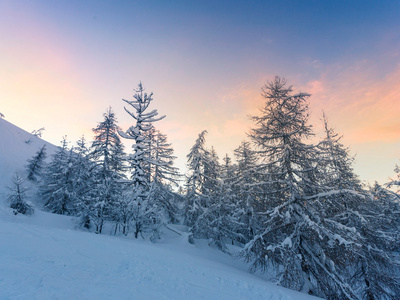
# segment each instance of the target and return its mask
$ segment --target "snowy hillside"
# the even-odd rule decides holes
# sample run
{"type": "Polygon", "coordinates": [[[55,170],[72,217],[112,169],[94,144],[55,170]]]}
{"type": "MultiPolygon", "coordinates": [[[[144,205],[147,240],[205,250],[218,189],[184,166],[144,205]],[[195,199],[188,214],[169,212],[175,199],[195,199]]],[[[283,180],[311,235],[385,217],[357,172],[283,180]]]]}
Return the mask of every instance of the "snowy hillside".
{"type": "MultiPolygon", "coordinates": [[[[41,211],[39,206],[35,208],[35,214],[31,216],[15,215],[7,205],[4,195],[0,195],[0,299],[197,299],[315,299],[315,298],[280,287],[268,282],[259,275],[250,274],[243,262],[211,248],[199,241],[194,245],[188,244],[188,237],[184,227],[176,226],[171,230],[164,228],[162,239],[155,244],[143,239],[108,235],[109,231],[102,235],[98,235],[77,229],[74,217],[63,216],[41,211]]],[[[55,151],[56,147],[34,136],[4,120],[0,119],[0,192],[6,192],[4,186],[9,184],[10,179],[16,171],[23,172],[26,160],[34,155],[40,147],[46,144],[49,156],[55,151]]]]}
{"type": "Polygon", "coordinates": [[[276,286],[246,271],[246,267],[240,262],[216,250],[187,243],[187,236],[170,232],[157,245],[143,240],[88,233],[76,230],[70,217],[46,213],[37,210],[34,216],[13,215],[11,210],[1,207],[0,212],[0,299],[157,299],[294,299],[317,299],[312,297],[276,286]]]}
{"type": "Polygon", "coordinates": [[[29,159],[44,145],[46,145],[46,150],[48,158],[55,151],[57,147],[29,133],[5,120],[0,118],[0,194],[5,191],[5,186],[8,186],[13,175],[17,172],[23,172],[28,159],[29,159]]]}

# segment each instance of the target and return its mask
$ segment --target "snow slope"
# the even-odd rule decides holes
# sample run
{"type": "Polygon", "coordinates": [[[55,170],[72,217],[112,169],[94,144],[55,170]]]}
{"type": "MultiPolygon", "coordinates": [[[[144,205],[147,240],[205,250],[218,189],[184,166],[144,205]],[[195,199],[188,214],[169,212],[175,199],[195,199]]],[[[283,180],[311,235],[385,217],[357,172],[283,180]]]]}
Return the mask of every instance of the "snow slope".
{"type": "Polygon", "coordinates": [[[0,194],[5,192],[6,188],[5,187],[10,185],[12,176],[17,172],[23,173],[28,159],[32,158],[43,145],[46,145],[46,149],[47,157],[54,153],[57,147],[29,133],[5,120],[0,118],[0,194]]]}
{"type": "Polygon", "coordinates": [[[184,233],[180,236],[172,232],[158,244],[153,244],[147,241],[84,232],[74,229],[72,218],[43,212],[37,210],[34,216],[13,215],[11,210],[3,206],[0,210],[0,299],[231,299],[289,299],[298,300],[314,298],[307,295],[281,288],[245,271],[242,263],[216,250],[187,244],[187,237],[184,233]]]}
{"type": "Polygon", "coordinates": [[[14,215],[6,203],[1,191],[16,171],[23,171],[27,159],[32,157],[43,144],[47,144],[48,156],[55,151],[56,147],[36,137],[0,118],[0,299],[230,299],[288,299],[299,300],[316,298],[280,287],[268,282],[260,276],[248,273],[246,264],[210,247],[200,241],[193,245],[187,243],[187,235],[183,227],[175,226],[174,229],[178,234],[166,229],[161,241],[155,244],[141,239],[136,240],[131,237],[118,237],[105,234],[99,235],[77,229],[73,218],[44,212],[36,207],[34,216],[14,215]]]}

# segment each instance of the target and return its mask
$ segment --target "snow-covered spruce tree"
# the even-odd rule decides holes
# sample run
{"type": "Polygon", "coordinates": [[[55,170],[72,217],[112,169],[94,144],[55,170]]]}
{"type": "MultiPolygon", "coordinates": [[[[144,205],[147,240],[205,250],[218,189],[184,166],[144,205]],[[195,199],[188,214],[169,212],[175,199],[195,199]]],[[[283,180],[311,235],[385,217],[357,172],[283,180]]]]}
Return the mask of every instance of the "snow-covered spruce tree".
{"type": "Polygon", "coordinates": [[[354,162],[354,157],[351,157],[349,153],[349,149],[344,146],[341,142],[342,136],[335,132],[334,129],[329,126],[325,113],[323,113],[323,119],[325,135],[323,139],[318,145],[320,160],[319,167],[324,169],[322,171],[325,182],[321,182],[321,184],[329,188],[329,187],[336,190],[341,189],[347,189],[360,191],[362,189],[360,181],[354,172],[352,166],[354,162]]]}
{"type": "Polygon", "coordinates": [[[117,221],[118,211],[120,208],[117,204],[117,199],[121,198],[122,194],[122,182],[125,177],[123,172],[125,168],[124,164],[125,158],[124,148],[118,133],[120,129],[117,124],[118,123],[114,113],[110,106],[107,111],[103,114],[104,120],[97,125],[93,130],[95,136],[90,149],[89,156],[95,163],[92,173],[92,190],[90,194],[90,200],[88,204],[88,211],[90,220],[96,225],[96,233],[101,233],[105,220],[112,220],[117,221]]]}
{"type": "Polygon", "coordinates": [[[150,150],[148,154],[150,163],[149,162],[148,173],[149,171],[148,177],[150,182],[158,182],[164,184],[170,184],[177,185],[178,180],[180,175],[179,174],[178,168],[174,167],[173,163],[176,158],[173,153],[175,153],[171,145],[167,140],[167,136],[158,130],[153,128],[146,137],[149,143],[149,150],[150,150]]]}
{"type": "Polygon", "coordinates": [[[126,112],[134,119],[136,124],[132,126],[125,132],[119,131],[119,133],[123,138],[132,139],[135,143],[132,147],[134,152],[129,159],[132,170],[131,183],[133,188],[131,197],[132,201],[131,207],[133,208],[132,215],[135,230],[134,234],[136,238],[142,233],[144,229],[150,229],[157,234],[161,221],[160,211],[155,205],[151,205],[148,200],[150,183],[146,175],[145,170],[146,164],[151,162],[148,158],[148,142],[146,139],[146,133],[153,128],[153,123],[164,118],[166,116],[157,117],[158,113],[156,109],[149,112],[145,112],[153,100],[153,94],[146,94],[142,85],[140,82],[132,101],[122,99],[134,109],[134,111],[130,111],[125,107],[126,112]]]}
{"type": "Polygon", "coordinates": [[[370,189],[371,198],[367,205],[363,206],[364,220],[366,221],[362,223],[368,225],[372,239],[379,249],[383,250],[386,252],[400,252],[400,203],[398,200],[398,195],[390,190],[376,183],[370,189]]]}
{"type": "Polygon", "coordinates": [[[219,162],[219,158],[214,148],[212,147],[206,154],[206,158],[204,166],[204,180],[203,194],[208,195],[213,195],[217,193],[220,189],[221,167],[219,162]]]}
{"type": "Polygon", "coordinates": [[[347,256],[347,246],[356,242],[356,238],[343,226],[337,225],[327,226],[316,207],[315,203],[323,201],[320,196],[325,191],[318,186],[317,152],[314,146],[305,144],[304,141],[313,135],[311,127],[308,123],[309,116],[307,99],[310,95],[306,93],[294,94],[292,88],[286,86],[286,80],[278,77],[263,87],[263,95],[267,102],[261,110],[261,116],[252,116],[255,126],[249,135],[258,149],[258,154],[263,158],[264,179],[263,185],[270,208],[266,207],[266,211],[258,213],[262,221],[262,228],[258,229],[251,241],[247,243],[241,254],[251,265],[251,269],[266,269],[270,266],[275,268],[279,285],[298,290],[303,290],[313,294],[330,298],[358,298],[349,284],[345,282],[335,266],[342,259],[344,265],[350,263],[351,258],[347,256]]]}
{"type": "Polygon", "coordinates": [[[385,185],[389,188],[397,188],[396,192],[398,199],[399,200],[400,200],[400,196],[398,196],[400,193],[400,168],[397,164],[394,170],[396,173],[396,177],[398,178],[392,179],[385,185]]]}
{"type": "Polygon", "coordinates": [[[45,208],[54,213],[66,215],[76,214],[76,206],[77,196],[75,186],[74,170],[73,165],[74,154],[72,150],[67,148],[67,142],[66,137],[63,136],[62,145],[52,157],[52,161],[48,164],[44,173],[42,182],[39,188],[39,193],[44,203],[45,208]]]}
{"type": "Polygon", "coordinates": [[[353,257],[354,264],[349,268],[343,268],[343,273],[348,274],[349,281],[352,285],[353,289],[364,299],[397,299],[400,292],[400,264],[398,257],[400,242],[399,225],[400,209],[398,203],[392,202],[390,197],[385,199],[385,194],[382,190],[378,192],[380,198],[366,197],[364,201],[360,201],[359,206],[355,208],[348,208],[348,213],[339,215],[338,221],[355,231],[359,237],[359,242],[354,252],[353,257]]]}
{"type": "Polygon", "coordinates": [[[220,181],[217,186],[218,190],[212,192],[209,196],[208,200],[210,200],[207,207],[204,208],[203,212],[199,217],[192,229],[193,236],[199,238],[207,238],[209,241],[209,245],[214,246],[223,251],[229,253],[226,243],[244,242],[245,238],[243,234],[246,225],[242,221],[244,212],[241,207],[240,200],[237,196],[234,189],[235,172],[236,166],[232,165],[232,161],[228,155],[223,159],[224,163],[221,167],[222,173],[218,176],[220,181]]]}
{"type": "Polygon", "coordinates": [[[76,146],[72,148],[70,154],[71,154],[70,169],[72,170],[74,197],[74,214],[80,217],[80,224],[89,229],[91,220],[90,216],[93,212],[91,205],[92,194],[95,193],[94,184],[95,175],[93,171],[94,165],[89,156],[89,150],[86,144],[86,140],[83,135],[80,140],[77,141],[76,146]]]}
{"type": "Polygon", "coordinates": [[[383,214],[385,221],[386,219],[390,225],[391,223],[391,229],[397,232],[397,243],[394,245],[398,252],[400,252],[400,168],[397,164],[394,170],[397,174],[396,175],[397,179],[392,179],[387,183],[385,185],[386,188],[380,187],[376,191],[374,199],[378,199],[381,204],[383,214]],[[397,190],[393,192],[392,189],[397,187],[397,190]]]}
{"type": "Polygon", "coordinates": [[[400,204],[398,200],[398,196],[390,190],[383,187],[376,183],[370,190],[370,196],[360,203],[356,210],[351,206],[349,210],[352,214],[346,215],[347,218],[342,217],[345,221],[355,228],[359,232],[362,243],[351,278],[351,282],[355,288],[364,299],[397,299],[400,292],[400,261],[397,259],[400,251],[400,204]]]}
{"type": "Polygon", "coordinates": [[[257,177],[257,166],[258,158],[256,152],[251,147],[250,143],[246,141],[242,141],[238,148],[234,150],[235,159],[237,163],[237,168],[232,188],[234,189],[241,212],[242,210],[241,221],[245,226],[242,233],[245,239],[241,242],[245,243],[252,239],[256,225],[256,215],[254,214],[255,210],[262,211],[263,203],[263,198],[264,190],[256,183],[261,179],[257,177]]]}
{"type": "MultiPolygon", "coordinates": [[[[192,195],[194,199],[188,198],[188,200],[194,200],[192,203],[188,202],[190,204],[195,204],[190,211],[193,223],[190,229],[189,241],[193,242],[193,238],[206,238],[210,240],[210,243],[225,251],[224,246],[222,241],[223,237],[222,228],[224,225],[220,222],[222,222],[224,206],[221,206],[221,170],[216,152],[212,147],[211,150],[204,150],[204,156],[197,157],[200,168],[200,172],[196,173],[201,181],[197,195],[192,195]],[[193,209],[197,207],[197,211],[193,209]]],[[[194,171],[191,176],[195,175],[194,171]]]]}
{"type": "Polygon", "coordinates": [[[323,202],[315,201],[326,226],[330,227],[332,231],[338,231],[334,228],[341,227],[349,232],[353,231],[353,236],[357,237],[354,243],[346,247],[346,251],[349,257],[352,257],[352,265],[348,264],[340,268],[342,276],[351,282],[353,289],[364,298],[369,299],[377,297],[391,299],[395,294],[400,292],[398,287],[399,277],[396,272],[400,267],[390,252],[399,246],[397,230],[392,230],[397,222],[390,222],[390,219],[397,219],[384,207],[388,205],[394,208],[383,189],[375,185],[375,193],[372,197],[362,190],[362,186],[354,172],[352,166],[354,159],[349,155],[348,150],[340,142],[341,137],[329,126],[324,114],[325,137],[319,144],[321,173],[323,177],[322,183],[330,194],[323,197],[323,202]]]}
{"type": "Polygon", "coordinates": [[[28,160],[28,163],[26,167],[27,173],[27,179],[31,181],[36,182],[38,179],[42,174],[43,167],[45,162],[44,161],[46,157],[46,145],[43,145],[38,151],[32,158],[28,160]]]}
{"type": "Polygon", "coordinates": [[[396,243],[397,252],[400,252],[400,167],[396,164],[395,170],[397,179],[392,179],[387,183],[385,185],[386,188],[380,187],[377,190],[375,196],[380,202],[382,206],[382,210],[386,220],[392,225],[391,228],[397,231],[398,235],[397,244],[396,243]],[[393,192],[392,189],[397,187],[397,190],[393,192]]]}
{"type": "Polygon", "coordinates": [[[201,203],[202,199],[202,195],[205,189],[204,186],[205,182],[204,171],[205,166],[207,163],[208,152],[205,147],[205,136],[207,133],[206,129],[199,134],[199,135],[187,156],[187,162],[188,174],[186,180],[186,194],[185,223],[186,225],[193,226],[198,217],[202,213],[203,207],[201,203]]]}
{"type": "Polygon", "coordinates": [[[221,178],[228,181],[234,177],[235,176],[235,172],[237,168],[237,166],[233,164],[231,157],[227,154],[225,154],[225,156],[223,159],[223,163],[221,166],[221,178]]]}
{"type": "Polygon", "coordinates": [[[148,156],[148,161],[146,171],[148,173],[147,177],[150,183],[149,202],[153,203],[164,211],[165,219],[173,223],[177,222],[177,216],[178,210],[176,201],[178,196],[172,192],[172,186],[178,186],[178,181],[180,176],[178,168],[174,167],[173,163],[176,158],[173,154],[174,151],[170,144],[167,140],[167,136],[154,128],[149,131],[147,137],[149,149],[148,156]]]}
{"type": "Polygon", "coordinates": [[[205,132],[202,132],[193,147],[191,152],[188,156],[189,159],[188,164],[191,174],[187,183],[192,188],[188,190],[187,199],[190,209],[187,210],[187,216],[191,217],[192,224],[191,224],[189,240],[192,243],[194,238],[198,238],[209,239],[209,244],[225,252],[229,252],[226,243],[233,243],[236,241],[243,241],[243,231],[244,225],[241,221],[241,216],[242,212],[233,189],[232,180],[234,173],[234,167],[231,163],[231,159],[227,156],[225,156],[223,167],[219,164],[218,157],[214,149],[208,150],[204,149],[204,136],[205,132]]]}
{"type": "Polygon", "coordinates": [[[7,198],[7,200],[15,215],[19,213],[23,214],[30,215],[34,213],[34,209],[31,205],[26,202],[27,196],[26,197],[27,188],[24,184],[24,181],[22,177],[18,174],[16,174],[12,179],[12,184],[9,188],[10,192],[7,198]]]}

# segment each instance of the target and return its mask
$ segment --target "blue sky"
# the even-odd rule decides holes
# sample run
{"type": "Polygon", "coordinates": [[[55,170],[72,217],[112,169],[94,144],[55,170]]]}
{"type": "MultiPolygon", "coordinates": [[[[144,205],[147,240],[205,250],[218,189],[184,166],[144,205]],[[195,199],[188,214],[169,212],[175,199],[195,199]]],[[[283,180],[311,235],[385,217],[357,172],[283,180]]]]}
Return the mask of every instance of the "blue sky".
{"type": "Polygon", "coordinates": [[[1,0],[0,8],[0,110],[10,122],[30,131],[45,126],[44,138],[56,144],[65,133],[74,142],[84,133],[88,140],[92,137],[91,129],[102,119],[102,115],[110,104],[114,108],[123,128],[130,126],[133,121],[123,110],[122,98],[129,99],[140,80],[148,91],[154,91],[154,108],[168,117],[157,125],[167,135],[175,148],[179,167],[184,168],[186,156],[198,133],[204,129],[209,131],[207,142],[209,146],[214,146],[221,157],[233,151],[245,137],[252,124],[247,115],[255,115],[264,102],[260,95],[262,85],[277,75],[284,77],[298,90],[311,93],[310,103],[311,119],[317,134],[322,130],[320,119],[324,109],[333,127],[344,136],[343,142],[357,155],[356,170],[364,180],[385,182],[400,158],[400,86],[400,1],[17,1],[1,0]]]}

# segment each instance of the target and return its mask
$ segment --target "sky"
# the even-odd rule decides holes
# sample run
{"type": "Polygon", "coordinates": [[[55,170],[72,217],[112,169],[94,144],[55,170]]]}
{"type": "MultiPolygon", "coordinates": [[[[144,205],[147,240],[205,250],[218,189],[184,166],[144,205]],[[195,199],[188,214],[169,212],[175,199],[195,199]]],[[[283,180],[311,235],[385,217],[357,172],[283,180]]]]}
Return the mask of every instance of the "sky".
{"type": "Polygon", "coordinates": [[[176,164],[184,173],[187,154],[201,130],[207,130],[207,147],[213,146],[222,160],[226,153],[231,156],[242,140],[248,140],[247,134],[254,125],[248,116],[257,115],[264,102],[260,89],[276,76],[285,77],[294,90],[309,93],[310,121],[317,136],[323,136],[322,111],[326,113],[330,125],[343,137],[342,142],[355,157],[354,169],[363,181],[384,183],[395,174],[393,170],[400,158],[400,1],[200,1],[134,1],[74,0],[64,1],[0,0],[0,111],[8,121],[28,131],[44,127],[43,139],[58,145],[64,135],[74,144],[83,134],[89,142],[93,137],[92,129],[103,120],[103,114],[110,105],[115,112],[121,128],[125,130],[135,122],[124,110],[124,99],[131,100],[140,81],[148,93],[154,92],[152,107],[167,118],[154,125],[168,136],[177,157],[176,164]]]}

